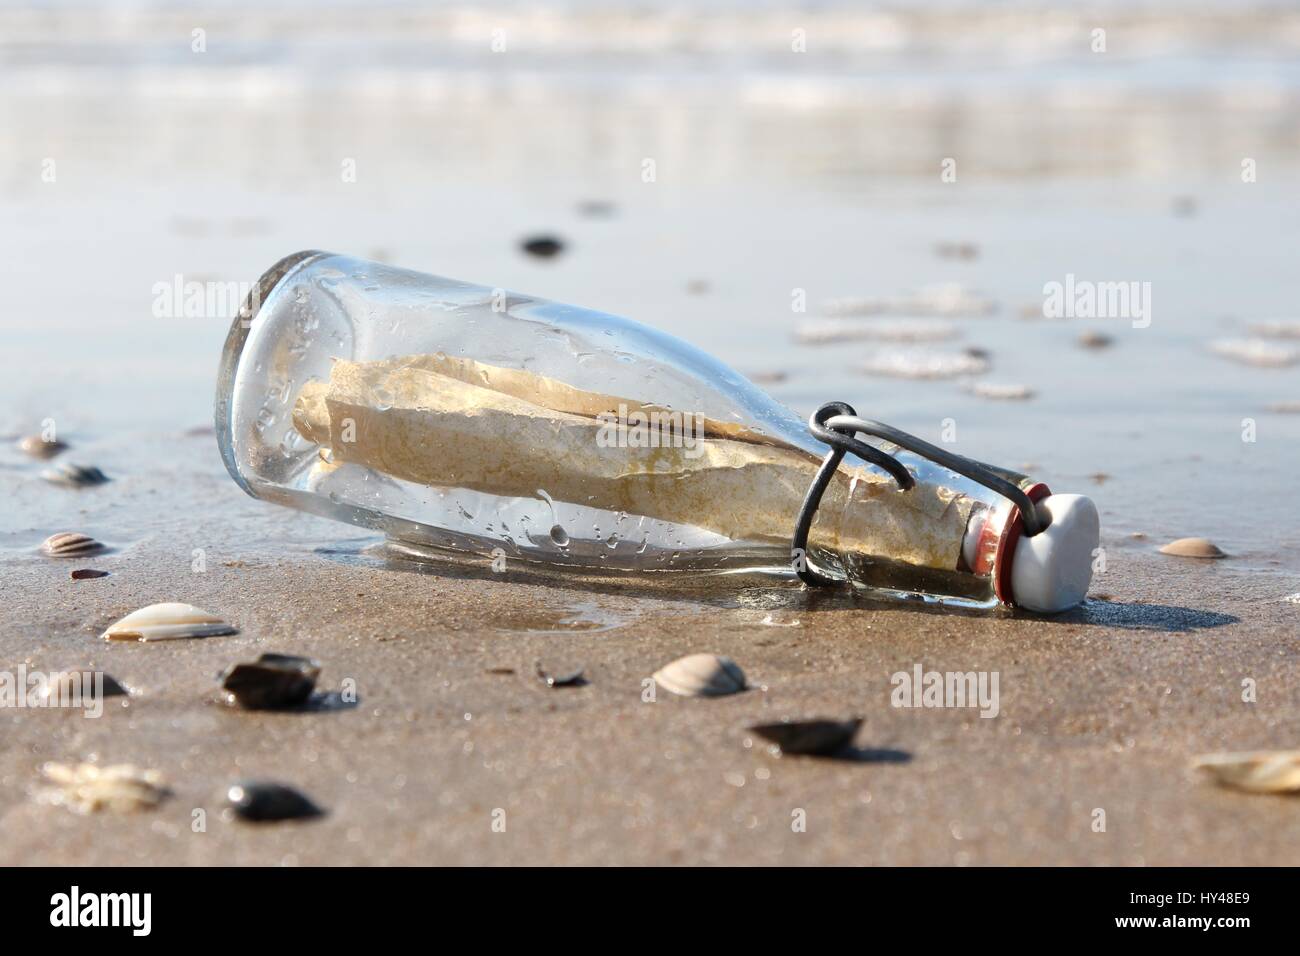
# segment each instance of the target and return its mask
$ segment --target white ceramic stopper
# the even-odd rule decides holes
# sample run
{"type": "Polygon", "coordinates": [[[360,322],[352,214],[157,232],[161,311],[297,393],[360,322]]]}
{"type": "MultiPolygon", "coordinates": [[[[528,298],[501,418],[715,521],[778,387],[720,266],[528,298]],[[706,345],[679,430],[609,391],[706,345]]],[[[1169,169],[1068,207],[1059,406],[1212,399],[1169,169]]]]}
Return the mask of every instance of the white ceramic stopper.
{"type": "Polygon", "coordinates": [[[1037,503],[1038,516],[1051,521],[1047,529],[1032,537],[1022,535],[1016,543],[1012,560],[1011,579],[1012,598],[1017,606],[1043,613],[1055,613],[1069,609],[1084,600],[1090,583],[1095,550],[1099,543],[1099,516],[1093,501],[1086,496],[1067,494],[1052,494],[1037,503]]]}

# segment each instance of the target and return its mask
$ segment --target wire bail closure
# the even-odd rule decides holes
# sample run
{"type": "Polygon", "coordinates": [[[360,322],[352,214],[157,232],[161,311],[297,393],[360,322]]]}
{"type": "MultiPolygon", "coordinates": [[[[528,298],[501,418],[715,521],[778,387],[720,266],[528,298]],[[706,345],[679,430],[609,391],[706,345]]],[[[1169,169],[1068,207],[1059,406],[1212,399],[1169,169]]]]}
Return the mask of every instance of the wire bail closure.
{"type": "Polygon", "coordinates": [[[1017,507],[1025,535],[1032,537],[1046,528],[1029,496],[1018,484],[999,474],[990,466],[947,451],[900,430],[879,422],[858,417],[852,406],[842,402],[831,402],[823,405],[809,417],[808,427],[813,436],[831,447],[814,478],[800,508],[792,541],[793,570],[806,585],[823,587],[843,583],[843,579],[829,577],[813,569],[807,559],[808,534],[822,498],[845,455],[851,453],[862,460],[880,468],[893,478],[902,492],[915,487],[915,478],[899,460],[890,454],[857,438],[859,433],[877,437],[926,458],[1007,498],[1017,507]]]}

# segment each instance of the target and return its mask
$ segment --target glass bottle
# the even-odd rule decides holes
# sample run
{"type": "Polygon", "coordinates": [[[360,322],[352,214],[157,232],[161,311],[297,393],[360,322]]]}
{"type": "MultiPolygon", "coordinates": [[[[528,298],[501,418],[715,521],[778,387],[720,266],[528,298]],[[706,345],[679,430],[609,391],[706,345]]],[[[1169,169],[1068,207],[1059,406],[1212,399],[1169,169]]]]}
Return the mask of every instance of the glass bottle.
{"type": "MultiPolygon", "coordinates": [[[[883,469],[850,455],[833,471],[809,529],[806,552],[792,554],[792,536],[804,498],[829,449],[801,420],[728,366],[671,336],[614,315],[314,250],[286,257],[262,276],[231,328],[222,357],[216,400],[216,434],[228,472],[252,496],[383,532],[396,548],[427,556],[516,560],[624,572],[763,572],[791,575],[803,560],[819,573],[886,594],[984,607],[1011,602],[1010,568],[1017,510],[1005,496],[947,467],[889,442],[879,443],[914,479],[906,490],[883,469]]],[[[1040,523],[1058,531],[1034,536],[1051,592],[1028,605],[1076,604],[1088,584],[1081,558],[1096,544],[1096,513],[1088,499],[1057,495],[1037,505],[1040,523]]],[[[1034,487],[1027,477],[996,470],[1020,490],[1034,487]]]]}

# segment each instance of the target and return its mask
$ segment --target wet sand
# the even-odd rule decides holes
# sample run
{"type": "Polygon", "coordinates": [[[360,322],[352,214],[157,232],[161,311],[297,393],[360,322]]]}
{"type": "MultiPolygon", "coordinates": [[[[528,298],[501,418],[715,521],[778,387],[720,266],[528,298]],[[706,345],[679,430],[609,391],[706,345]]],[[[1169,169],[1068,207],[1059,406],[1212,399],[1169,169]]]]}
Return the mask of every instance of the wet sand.
{"type": "Polygon", "coordinates": [[[136,691],[92,720],[75,711],[0,711],[0,863],[152,864],[683,863],[1006,864],[1286,864],[1300,853],[1296,800],[1223,791],[1187,772],[1190,757],[1215,749],[1295,748],[1300,685],[1299,605],[1284,602],[1276,578],[1154,553],[1157,542],[1104,538],[1110,561],[1085,607],[1060,617],[945,612],[816,593],[774,580],[545,577],[520,568],[393,563],[349,528],[249,500],[225,477],[208,436],[172,439],[174,474],[124,477],[100,489],[74,492],[11,481],[10,489],[82,516],[82,526],[118,547],[99,558],[56,562],[33,554],[44,529],[9,538],[3,558],[6,596],[0,655],[34,669],[100,667],[136,691]],[[82,817],[32,800],[42,762],[93,759],[161,769],[175,794],[153,812],[82,817]],[[217,703],[215,673],[264,651],[308,653],[323,662],[322,692],[355,680],[357,703],[292,713],[245,713],[217,703]],[[237,636],[108,646],[97,635],[121,614],[156,600],[184,600],[224,615],[241,629],[237,636]],[[1000,711],[892,708],[890,675],[921,663],[926,670],[1000,672],[1000,711]],[[742,666],[754,689],[725,699],[642,698],[642,681],[667,661],[698,650],[728,655],[742,666]],[[223,786],[243,777],[269,777],[300,787],[329,811],[317,822],[254,826],[221,819],[223,786]],[[854,750],[843,760],[772,755],[744,726],[784,717],[866,717],[854,750]],[[146,535],[128,542],[99,530],[150,507],[157,519],[146,535]],[[552,672],[585,667],[587,686],[551,690],[534,676],[537,662],[552,672]],[[106,579],[70,581],[72,566],[109,569],[106,579]],[[1258,702],[1241,702],[1242,678],[1257,681],[1258,702]],[[192,831],[195,809],[206,810],[206,832],[192,831]],[[1094,809],[1105,809],[1106,832],[1093,832],[1094,809]],[[806,832],[791,830],[796,810],[806,811],[806,832]],[[203,547],[204,571],[193,572],[194,548],[203,547]],[[505,810],[505,832],[493,832],[497,809],[505,810]]]}

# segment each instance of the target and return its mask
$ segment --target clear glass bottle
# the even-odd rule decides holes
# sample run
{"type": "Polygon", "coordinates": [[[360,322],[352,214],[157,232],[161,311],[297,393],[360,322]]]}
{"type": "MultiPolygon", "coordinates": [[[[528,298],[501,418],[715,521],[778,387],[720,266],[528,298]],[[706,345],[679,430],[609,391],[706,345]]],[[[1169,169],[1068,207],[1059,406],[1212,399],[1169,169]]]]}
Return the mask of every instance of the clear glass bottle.
{"type": "MultiPolygon", "coordinates": [[[[725,364],[669,335],[613,315],[324,252],[304,252],[286,258],[267,271],[232,326],[222,358],[216,401],[217,436],[229,473],[252,496],[383,532],[394,544],[428,556],[491,557],[618,571],[757,571],[792,575],[791,536],[803,497],[828,450],[800,419],[725,364]]],[[[997,604],[996,563],[1012,505],[998,494],[919,455],[885,445],[917,480],[906,492],[882,471],[850,455],[836,472],[812,524],[806,558],[818,569],[883,592],[979,606],[997,604]]]]}

